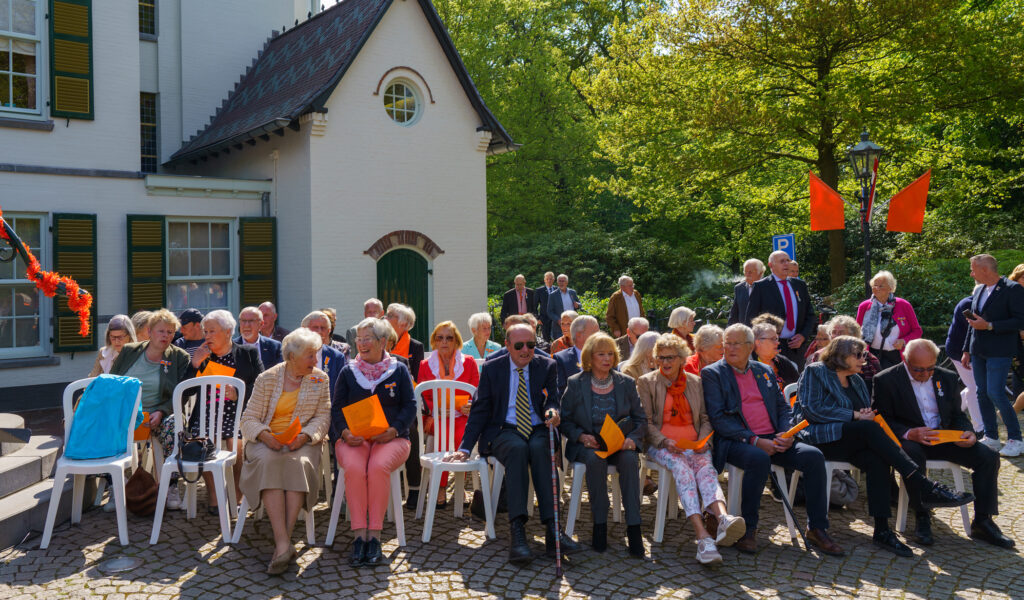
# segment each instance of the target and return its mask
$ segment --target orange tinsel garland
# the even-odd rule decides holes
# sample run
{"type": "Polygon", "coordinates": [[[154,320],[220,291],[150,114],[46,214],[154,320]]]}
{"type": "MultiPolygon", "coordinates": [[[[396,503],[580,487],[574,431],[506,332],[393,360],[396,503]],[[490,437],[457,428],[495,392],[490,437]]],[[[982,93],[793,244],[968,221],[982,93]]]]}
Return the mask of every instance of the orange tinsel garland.
{"type": "MultiPolygon", "coordinates": [[[[56,295],[59,285],[64,284],[68,298],[68,305],[70,309],[77,313],[80,324],[79,334],[84,337],[89,335],[90,328],[89,324],[91,307],[93,299],[91,295],[80,288],[77,282],[68,277],[55,272],[50,272],[42,270],[40,263],[32,253],[28,245],[23,243],[27,255],[26,260],[28,264],[26,274],[47,297],[52,297],[56,295]]],[[[3,226],[2,209],[0,209],[0,238],[9,239],[3,226]]]]}

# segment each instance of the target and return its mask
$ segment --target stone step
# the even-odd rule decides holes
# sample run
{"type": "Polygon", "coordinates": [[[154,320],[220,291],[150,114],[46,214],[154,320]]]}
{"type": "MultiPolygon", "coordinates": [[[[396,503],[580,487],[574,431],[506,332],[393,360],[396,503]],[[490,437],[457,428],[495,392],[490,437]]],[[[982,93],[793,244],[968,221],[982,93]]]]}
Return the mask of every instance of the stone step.
{"type": "Polygon", "coordinates": [[[31,438],[29,442],[13,453],[0,456],[0,499],[47,479],[52,476],[55,463],[62,450],[62,441],[59,437],[38,435],[31,438]]]}
{"type": "MultiPolygon", "coordinates": [[[[0,413],[0,428],[6,428],[21,429],[25,427],[25,421],[23,417],[12,413],[0,413]]],[[[20,442],[0,442],[0,456],[5,456],[14,452],[26,445],[20,442]]]]}
{"type": "MultiPolygon", "coordinates": [[[[22,542],[30,531],[43,532],[54,479],[46,479],[0,499],[0,550],[6,549],[22,542]]],[[[69,477],[65,479],[55,525],[59,525],[70,519],[73,478],[69,477]]],[[[96,491],[95,477],[87,477],[84,496],[83,509],[90,509],[96,491]]]]}

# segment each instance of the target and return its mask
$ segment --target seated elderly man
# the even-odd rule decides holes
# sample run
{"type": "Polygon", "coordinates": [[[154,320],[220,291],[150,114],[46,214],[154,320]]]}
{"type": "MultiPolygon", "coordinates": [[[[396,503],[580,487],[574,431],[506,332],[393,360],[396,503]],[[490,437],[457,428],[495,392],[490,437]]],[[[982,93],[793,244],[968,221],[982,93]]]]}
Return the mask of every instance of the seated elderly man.
{"type": "Polygon", "coordinates": [[[265,301],[258,308],[263,316],[263,324],[261,330],[261,334],[280,342],[291,331],[282,327],[278,323],[278,316],[276,308],[273,302],[265,301]]]}
{"type": "MultiPolygon", "coordinates": [[[[906,343],[902,363],[884,370],[875,376],[873,406],[884,418],[901,441],[903,450],[918,465],[925,465],[927,460],[943,460],[970,468],[975,496],[975,518],[971,525],[970,536],[1000,547],[1014,548],[1014,541],[1003,534],[992,518],[998,511],[998,473],[1000,462],[998,454],[977,440],[970,421],[962,410],[956,373],[936,367],[940,349],[928,339],[918,338],[906,343]],[[947,443],[936,443],[936,430],[954,430],[962,432],[958,441],[947,443]]],[[[918,544],[933,545],[930,512],[922,506],[918,498],[911,494],[911,501],[917,517],[914,538],[918,544]]]]}
{"type": "Polygon", "coordinates": [[[232,340],[236,344],[254,347],[258,349],[264,368],[268,369],[283,361],[281,343],[260,333],[262,325],[262,314],[256,306],[249,306],[242,309],[239,315],[238,325],[240,334],[232,340]]]}
{"type": "Polygon", "coordinates": [[[331,326],[329,317],[321,311],[313,311],[305,316],[301,322],[301,326],[310,330],[320,336],[322,344],[316,355],[317,362],[315,366],[328,375],[332,397],[337,382],[342,370],[348,361],[347,356],[330,345],[330,336],[331,326]]]}
{"type": "MultiPolygon", "coordinates": [[[[385,313],[382,301],[376,298],[370,298],[364,302],[363,309],[363,318],[383,318],[385,313]]],[[[356,345],[356,325],[354,325],[347,330],[345,335],[346,341],[349,347],[349,357],[354,359],[358,352],[356,345]]]]}
{"type": "Polygon", "coordinates": [[[826,495],[827,480],[822,452],[814,447],[779,435],[790,427],[791,409],[777,385],[770,367],[750,359],[754,344],[754,332],[744,324],[733,324],[724,331],[724,359],[704,368],[701,372],[706,409],[715,432],[713,450],[714,466],[720,473],[728,462],[743,470],[741,513],[746,525],[746,534],[734,545],[740,552],[751,553],[757,552],[756,536],[761,495],[773,464],[800,471],[804,476],[808,518],[807,541],[825,554],[840,556],[844,554],[843,549],[829,537],[826,495]]]}
{"type": "Polygon", "coordinates": [[[600,331],[599,323],[595,317],[587,315],[581,315],[574,320],[570,327],[570,336],[573,341],[573,346],[556,354],[554,358],[556,365],[558,398],[561,398],[566,388],[568,378],[582,370],[582,349],[587,339],[600,331]]]}
{"type": "Polygon", "coordinates": [[[633,317],[628,320],[625,330],[625,335],[614,339],[622,361],[627,360],[631,354],[639,336],[647,332],[650,328],[648,320],[642,317],[633,317]]]}
{"type": "MultiPolygon", "coordinates": [[[[535,321],[530,320],[529,315],[512,315],[504,320],[503,327],[507,336],[508,331],[514,326],[519,325],[525,325],[529,327],[534,328],[535,321]]],[[[499,359],[507,356],[508,352],[507,346],[502,348],[490,354],[485,360],[487,361],[499,359]]],[[[547,358],[551,358],[550,354],[541,348],[539,341],[535,341],[534,350],[536,355],[547,358]]]]}

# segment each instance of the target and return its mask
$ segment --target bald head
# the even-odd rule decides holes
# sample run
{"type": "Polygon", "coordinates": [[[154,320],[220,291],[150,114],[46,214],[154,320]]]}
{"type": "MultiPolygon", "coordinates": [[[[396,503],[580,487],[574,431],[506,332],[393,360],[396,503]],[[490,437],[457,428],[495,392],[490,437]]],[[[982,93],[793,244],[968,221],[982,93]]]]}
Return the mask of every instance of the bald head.
{"type": "Polygon", "coordinates": [[[521,274],[515,276],[514,281],[514,285],[517,290],[521,291],[525,289],[525,285],[526,281],[524,276],[521,274]]]}

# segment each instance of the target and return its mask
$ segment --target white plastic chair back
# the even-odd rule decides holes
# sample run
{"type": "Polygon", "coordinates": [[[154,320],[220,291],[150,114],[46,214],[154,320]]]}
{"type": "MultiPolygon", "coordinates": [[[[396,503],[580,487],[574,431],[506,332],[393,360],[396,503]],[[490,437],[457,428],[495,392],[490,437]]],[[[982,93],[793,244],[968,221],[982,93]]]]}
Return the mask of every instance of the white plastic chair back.
{"type": "MultiPolygon", "coordinates": [[[[179,441],[179,434],[185,431],[187,425],[183,402],[183,396],[186,392],[190,394],[195,393],[195,400],[192,411],[199,411],[198,422],[199,426],[198,437],[206,437],[218,444],[222,437],[224,416],[226,405],[226,387],[234,387],[237,391],[238,402],[241,403],[245,396],[245,382],[235,377],[218,375],[199,377],[182,381],[175,388],[173,394],[173,406],[175,417],[175,432],[172,456],[177,456],[179,441]]],[[[241,416],[241,411],[237,409],[231,438],[237,438],[241,416]]]]}
{"type": "MultiPolygon", "coordinates": [[[[74,411],[73,402],[74,394],[80,390],[84,390],[96,377],[91,377],[78,380],[71,383],[65,388],[63,396],[64,426],[64,437],[65,445],[69,438],[74,418],[74,411]]],[[[135,404],[129,419],[128,429],[124,454],[133,455],[134,434],[135,428],[135,421],[141,401],[141,385],[136,398],[135,404]]]]}
{"type": "Polygon", "coordinates": [[[419,448],[421,456],[427,453],[446,452],[458,450],[455,441],[455,419],[462,414],[455,408],[455,397],[457,392],[467,393],[472,397],[476,392],[476,387],[467,383],[451,380],[431,380],[417,385],[415,391],[417,406],[417,415],[421,415],[424,405],[424,392],[431,392],[433,404],[434,432],[432,438],[431,448],[427,449],[424,434],[422,417],[417,417],[417,424],[419,435],[419,448]]]}
{"type": "Polygon", "coordinates": [[[783,394],[786,401],[789,402],[791,397],[797,394],[798,388],[798,383],[793,383],[785,386],[783,394]]]}

